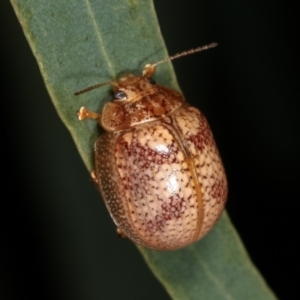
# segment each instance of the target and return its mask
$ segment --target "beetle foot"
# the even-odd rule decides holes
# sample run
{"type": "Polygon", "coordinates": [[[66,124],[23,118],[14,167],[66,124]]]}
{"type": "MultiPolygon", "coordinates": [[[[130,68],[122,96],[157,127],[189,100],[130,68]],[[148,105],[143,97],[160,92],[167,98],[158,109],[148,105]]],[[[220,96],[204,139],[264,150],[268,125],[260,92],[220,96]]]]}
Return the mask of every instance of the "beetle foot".
{"type": "Polygon", "coordinates": [[[117,231],[116,229],[118,237],[122,238],[126,238],[127,237],[123,231],[118,227],[117,226],[117,231]]]}
{"type": "Polygon", "coordinates": [[[98,184],[99,183],[97,175],[95,170],[91,172],[91,177],[94,183],[98,184]]]}
{"type": "Polygon", "coordinates": [[[78,110],[77,115],[79,120],[90,119],[98,119],[102,116],[100,114],[93,112],[90,111],[84,107],[81,107],[79,111],[78,110]]]}

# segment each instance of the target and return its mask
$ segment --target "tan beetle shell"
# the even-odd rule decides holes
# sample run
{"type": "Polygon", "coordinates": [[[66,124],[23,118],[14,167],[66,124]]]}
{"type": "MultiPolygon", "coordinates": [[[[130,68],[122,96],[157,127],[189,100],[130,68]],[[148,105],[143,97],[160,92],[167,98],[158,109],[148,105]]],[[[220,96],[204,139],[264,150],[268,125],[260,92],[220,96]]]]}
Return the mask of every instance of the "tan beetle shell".
{"type": "Polygon", "coordinates": [[[115,90],[123,91],[127,94],[127,98],[123,100],[116,100],[105,105],[99,123],[107,132],[99,137],[95,145],[96,175],[102,196],[109,211],[115,223],[125,235],[136,243],[146,247],[158,250],[172,250],[180,248],[197,241],[208,232],[220,216],[224,208],[227,196],[227,182],[223,166],[209,126],[204,116],[200,111],[186,103],[180,93],[163,86],[151,84],[146,76],[139,77],[130,74],[121,78],[114,84],[115,90]]]}

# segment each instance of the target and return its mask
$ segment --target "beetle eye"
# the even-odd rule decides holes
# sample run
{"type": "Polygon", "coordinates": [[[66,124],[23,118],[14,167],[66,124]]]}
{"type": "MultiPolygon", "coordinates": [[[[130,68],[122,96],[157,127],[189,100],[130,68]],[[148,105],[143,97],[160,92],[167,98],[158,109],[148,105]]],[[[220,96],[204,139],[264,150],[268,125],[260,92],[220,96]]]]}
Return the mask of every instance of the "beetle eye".
{"type": "Polygon", "coordinates": [[[114,93],[113,95],[114,99],[119,100],[123,100],[127,99],[127,94],[123,91],[119,90],[115,92],[114,93]]]}
{"type": "Polygon", "coordinates": [[[154,79],[150,78],[148,78],[149,83],[152,85],[156,85],[156,81],[154,79]]]}

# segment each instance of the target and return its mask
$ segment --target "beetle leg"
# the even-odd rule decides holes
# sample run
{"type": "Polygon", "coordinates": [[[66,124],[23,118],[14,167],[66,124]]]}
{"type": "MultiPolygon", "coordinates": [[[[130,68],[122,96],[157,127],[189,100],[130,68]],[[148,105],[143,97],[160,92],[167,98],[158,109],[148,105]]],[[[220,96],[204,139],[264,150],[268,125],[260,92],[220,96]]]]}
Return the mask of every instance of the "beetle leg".
{"type": "Polygon", "coordinates": [[[95,170],[91,172],[91,176],[94,183],[98,184],[99,183],[96,171],[95,170]]]}
{"type": "Polygon", "coordinates": [[[101,114],[98,114],[98,113],[87,110],[85,107],[81,107],[79,111],[77,113],[78,119],[81,120],[88,119],[86,118],[93,119],[99,119],[101,118],[101,114]]]}
{"type": "Polygon", "coordinates": [[[116,229],[118,237],[122,238],[126,238],[126,236],[124,232],[118,227],[117,226],[117,231],[116,229]]]}

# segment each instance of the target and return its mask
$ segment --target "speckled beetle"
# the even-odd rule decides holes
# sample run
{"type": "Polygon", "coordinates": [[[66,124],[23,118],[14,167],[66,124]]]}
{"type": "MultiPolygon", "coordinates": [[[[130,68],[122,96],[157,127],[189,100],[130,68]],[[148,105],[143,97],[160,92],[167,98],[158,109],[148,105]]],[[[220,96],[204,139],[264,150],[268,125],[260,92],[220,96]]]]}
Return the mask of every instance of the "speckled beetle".
{"type": "Polygon", "coordinates": [[[80,120],[88,118],[97,119],[100,125],[107,132],[98,138],[95,144],[95,180],[99,185],[103,199],[116,225],[128,237],[136,243],[146,247],[158,250],[175,250],[197,241],[209,231],[223,211],[227,196],[227,182],[221,159],[208,124],[203,114],[197,109],[187,104],[181,94],[173,90],[155,83],[152,77],[158,64],[175,58],[214,47],[218,44],[212,44],[183,52],[154,64],[146,65],[141,77],[129,74],[118,79],[118,81],[107,82],[93,86],[76,93],[77,95],[107,84],[113,85],[114,101],[105,104],[101,115],[81,107],[78,116],[80,120]]]}

